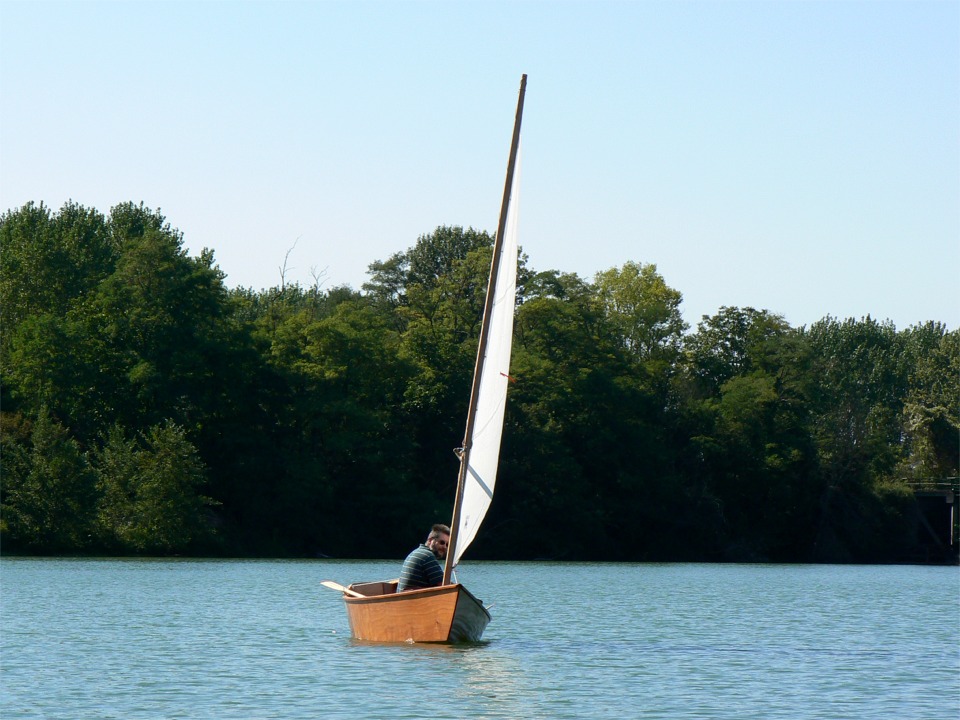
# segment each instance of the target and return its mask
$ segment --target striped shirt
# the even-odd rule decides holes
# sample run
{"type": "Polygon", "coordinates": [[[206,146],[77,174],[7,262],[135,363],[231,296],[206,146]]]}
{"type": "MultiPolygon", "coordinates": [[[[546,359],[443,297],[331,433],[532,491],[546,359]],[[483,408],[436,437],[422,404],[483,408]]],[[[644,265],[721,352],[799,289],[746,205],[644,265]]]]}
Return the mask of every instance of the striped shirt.
{"type": "Polygon", "coordinates": [[[438,586],[442,584],[443,576],[443,569],[434,554],[425,544],[422,544],[407,556],[402,568],[398,585],[397,592],[414,589],[438,586]]]}

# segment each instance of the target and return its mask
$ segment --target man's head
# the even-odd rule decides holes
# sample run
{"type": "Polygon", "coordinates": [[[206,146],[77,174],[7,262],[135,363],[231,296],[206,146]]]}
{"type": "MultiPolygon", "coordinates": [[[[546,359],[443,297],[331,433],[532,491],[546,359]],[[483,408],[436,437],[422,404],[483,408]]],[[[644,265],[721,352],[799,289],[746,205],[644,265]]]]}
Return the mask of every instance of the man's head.
{"type": "Polygon", "coordinates": [[[445,559],[449,542],[450,534],[450,528],[442,524],[434,524],[432,527],[425,544],[434,554],[437,558],[441,560],[445,559]]]}

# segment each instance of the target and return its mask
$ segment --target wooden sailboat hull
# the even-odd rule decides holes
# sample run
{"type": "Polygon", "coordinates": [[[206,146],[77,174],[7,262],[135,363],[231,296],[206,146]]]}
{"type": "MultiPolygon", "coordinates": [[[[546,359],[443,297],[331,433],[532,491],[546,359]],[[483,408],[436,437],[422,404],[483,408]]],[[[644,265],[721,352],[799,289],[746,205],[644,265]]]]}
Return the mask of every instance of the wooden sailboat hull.
{"type": "Polygon", "coordinates": [[[376,582],[349,585],[350,590],[360,593],[363,597],[343,594],[352,635],[355,639],[378,642],[458,643],[479,641],[491,617],[480,601],[461,585],[455,584],[396,593],[396,583],[376,582]]]}

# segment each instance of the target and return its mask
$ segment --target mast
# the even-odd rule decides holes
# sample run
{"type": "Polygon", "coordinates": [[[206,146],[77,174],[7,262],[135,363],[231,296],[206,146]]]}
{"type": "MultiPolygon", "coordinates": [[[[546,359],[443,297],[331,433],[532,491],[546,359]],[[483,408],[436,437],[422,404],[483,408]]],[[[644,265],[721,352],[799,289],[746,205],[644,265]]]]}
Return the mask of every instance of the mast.
{"type": "Polygon", "coordinates": [[[514,127],[500,212],[498,228],[495,240],[478,348],[463,445],[459,452],[460,464],[451,529],[450,541],[448,545],[442,585],[450,584],[458,538],[461,511],[477,410],[477,402],[485,358],[494,293],[497,282],[504,235],[507,221],[510,198],[518,149],[527,75],[522,74],[514,127]]]}

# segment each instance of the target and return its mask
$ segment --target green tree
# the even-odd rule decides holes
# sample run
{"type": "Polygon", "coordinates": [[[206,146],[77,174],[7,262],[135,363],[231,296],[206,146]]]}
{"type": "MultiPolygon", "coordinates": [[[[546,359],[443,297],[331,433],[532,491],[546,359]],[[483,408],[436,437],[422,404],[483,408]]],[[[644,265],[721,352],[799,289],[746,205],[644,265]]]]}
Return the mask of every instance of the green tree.
{"type": "MultiPolygon", "coordinates": [[[[30,433],[29,451],[14,458],[14,462],[4,466],[3,499],[3,524],[8,548],[43,553],[79,552],[91,545],[95,497],[94,476],[78,444],[43,406],[30,433]]],[[[6,459],[12,459],[8,452],[6,459]]]]}
{"type": "MultiPolygon", "coordinates": [[[[433,233],[420,236],[413,247],[401,253],[396,253],[385,261],[374,261],[369,267],[370,280],[363,284],[363,289],[373,301],[391,311],[405,307],[411,302],[410,293],[413,288],[419,291],[420,299],[434,297],[433,289],[473,252],[493,246],[493,239],[489,234],[469,228],[465,230],[459,226],[438,226],[433,233]]],[[[403,332],[410,317],[403,313],[396,313],[391,316],[397,323],[397,329],[403,332]]]]}
{"type": "Polygon", "coordinates": [[[433,517],[448,515],[455,485],[456,465],[450,450],[461,442],[483,310],[493,239],[487,234],[455,227],[440,227],[432,234],[419,237],[417,243],[404,254],[391,281],[400,290],[385,300],[383,274],[372,270],[373,282],[366,285],[377,308],[390,308],[395,326],[400,330],[397,353],[404,366],[412,369],[403,392],[403,410],[408,419],[409,441],[416,451],[410,472],[433,517]]]}
{"type": "Polygon", "coordinates": [[[0,219],[0,324],[4,328],[0,338],[0,374],[3,378],[1,401],[6,409],[16,408],[25,398],[29,411],[35,415],[40,403],[46,403],[57,417],[68,418],[70,400],[64,392],[65,374],[75,379],[85,373],[71,357],[76,347],[76,332],[70,325],[68,314],[112,269],[116,252],[103,215],[70,202],[54,215],[46,206],[29,203],[19,209],[5,213],[0,219]],[[46,371],[29,380],[30,371],[24,364],[35,366],[42,365],[46,371]],[[18,379],[26,379],[29,387],[23,388],[19,399],[16,394],[18,379]],[[59,336],[58,342],[51,346],[46,342],[59,336]]]}
{"type": "MultiPolygon", "coordinates": [[[[499,472],[498,489],[487,521],[497,532],[480,534],[474,552],[522,558],[580,559],[589,556],[590,550],[608,530],[603,521],[605,510],[600,489],[593,481],[595,468],[584,467],[585,437],[579,424],[598,421],[604,411],[584,395],[592,374],[602,368],[616,350],[599,339],[607,334],[598,329],[602,323],[587,285],[574,276],[561,277],[557,272],[536,274],[528,289],[534,293],[517,311],[511,373],[515,381],[509,390],[499,472]],[[577,301],[560,299],[575,294],[577,301]],[[559,516],[567,520],[561,525],[556,520],[559,516]]],[[[604,428],[591,427],[599,443],[604,428]]]]}
{"type": "Polygon", "coordinates": [[[816,559],[873,561],[890,555],[899,540],[907,536],[910,521],[897,498],[907,497],[905,489],[890,488],[884,481],[892,475],[903,454],[901,417],[908,388],[909,365],[901,340],[891,322],[880,323],[868,317],[861,320],[848,319],[842,322],[829,317],[813,325],[806,334],[811,349],[811,403],[814,433],[824,487],[816,545],[816,559]],[[886,507],[897,508],[891,513],[884,512],[886,507]]]}
{"type": "MultiPolygon", "coordinates": [[[[508,405],[509,428],[500,472],[519,481],[505,484],[506,504],[521,509],[535,523],[550,524],[558,515],[570,519],[563,532],[532,540],[522,517],[506,525],[526,534],[512,539],[535,557],[588,558],[601,546],[607,559],[635,559],[663,552],[669,517],[662,511],[674,493],[674,479],[665,455],[663,386],[644,360],[624,341],[620,328],[597,299],[596,290],[560,273],[532,273],[527,298],[518,311],[512,374],[515,378],[508,405]]],[[[495,522],[510,511],[498,509],[499,497],[491,513],[495,522]]]]}
{"type": "Polygon", "coordinates": [[[392,538],[403,537],[414,493],[410,490],[409,459],[412,450],[402,428],[403,387],[410,371],[397,354],[398,336],[387,319],[368,300],[360,299],[340,301],[330,316],[313,321],[305,312],[290,317],[277,331],[271,357],[289,390],[282,414],[285,426],[282,457],[284,470],[278,511],[283,515],[283,534],[276,540],[302,554],[356,554],[367,557],[392,538]],[[355,535],[356,517],[377,518],[362,536],[355,535]]]}
{"type": "Polygon", "coordinates": [[[368,273],[372,278],[362,287],[375,298],[390,300],[396,305],[405,304],[406,291],[412,286],[418,285],[430,288],[446,275],[471,252],[486,247],[492,247],[493,239],[489,234],[469,228],[465,230],[459,226],[439,226],[431,233],[420,236],[413,247],[402,253],[396,253],[386,261],[376,261],[371,263],[368,273]]]}
{"type": "Polygon", "coordinates": [[[721,307],[716,315],[702,318],[696,332],[686,337],[684,343],[688,366],[707,392],[713,394],[725,382],[735,377],[746,375],[755,369],[764,367],[766,356],[781,347],[781,340],[790,330],[789,324],[779,315],[753,308],[721,307]]]}
{"type": "Polygon", "coordinates": [[[680,346],[686,326],[679,309],[682,299],[682,293],[667,286],[662,276],[657,273],[656,265],[627,262],[620,268],[613,268],[597,274],[594,282],[598,300],[625,347],[645,359],[661,358],[669,364],[673,361],[680,346]]]}
{"type": "Polygon", "coordinates": [[[809,557],[813,540],[811,527],[816,527],[821,490],[811,424],[809,373],[809,353],[804,336],[791,329],[781,316],[748,308],[722,307],[714,317],[704,316],[696,332],[685,339],[682,370],[674,380],[675,402],[688,440],[678,442],[674,449],[691,481],[691,496],[705,514],[703,525],[713,536],[705,546],[717,548],[719,557],[729,559],[801,560],[809,557]]]}
{"type": "MultiPolygon", "coordinates": [[[[98,224],[100,217],[69,205],[46,226],[36,212],[27,213],[35,222],[27,245],[66,248],[70,263],[51,255],[29,280],[31,287],[51,274],[60,279],[50,283],[57,295],[70,298],[64,278],[84,267],[83,282],[72,281],[72,302],[50,302],[41,296],[25,316],[7,329],[3,355],[5,393],[32,414],[45,403],[87,443],[117,420],[127,427],[144,428],[169,416],[188,426],[199,424],[197,405],[206,411],[215,405],[210,396],[217,387],[217,362],[226,346],[226,295],[210,252],[196,259],[187,258],[179,232],[171,231],[160,214],[129,205],[118,206],[107,225],[98,224]],[[102,250],[88,258],[77,249],[98,240],[102,250]]],[[[13,268],[4,267],[4,283],[13,268]]]]}
{"type": "Polygon", "coordinates": [[[103,216],[96,211],[70,202],[54,215],[42,204],[29,203],[17,210],[7,212],[0,219],[0,321],[6,329],[14,328],[33,314],[46,313],[60,318],[76,300],[92,288],[111,271],[117,252],[103,216]]]}
{"type": "MultiPolygon", "coordinates": [[[[277,446],[268,393],[277,391],[277,380],[269,371],[249,322],[242,316],[243,304],[229,295],[209,250],[192,259],[184,250],[182,235],[170,227],[160,212],[128,203],[116,206],[104,224],[99,215],[68,206],[54,219],[31,209],[3,220],[4,256],[8,237],[14,237],[27,248],[60,248],[38,264],[27,288],[51,274],[58,279],[50,284],[69,301],[49,305],[42,293],[28,302],[23,319],[5,328],[2,356],[4,408],[33,416],[43,404],[68,428],[83,452],[95,446],[112,425],[118,424],[136,436],[170,420],[182,428],[209,468],[211,492],[232,502],[220,510],[224,535],[236,543],[245,503],[262,500],[253,491],[276,464],[277,446]],[[80,249],[92,246],[101,249],[87,257],[80,249]]],[[[6,264],[0,280],[8,285],[13,266],[6,264]]]]}
{"type": "Polygon", "coordinates": [[[728,545],[725,550],[727,559],[803,560],[808,558],[813,539],[810,527],[815,523],[820,496],[815,448],[809,430],[809,412],[804,399],[773,375],[760,370],[728,380],[721,388],[719,400],[710,403],[716,413],[715,444],[708,468],[713,490],[722,508],[728,545]]]}
{"type": "Polygon", "coordinates": [[[960,475],[960,409],[957,404],[960,393],[960,330],[948,332],[942,324],[931,322],[910,328],[902,334],[910,368],[909,389],[903,403],[902,419],[905,453],[895,475],[917,481],[936,481],[960,475]]]}
{"type": "Polygon", "coordinates": [[[138,440],[128,439],[118,425],[110,430],[102,448],[93,455],[100,498],[97,513],[98,534],[104,545],[114,551],[156,554],[177,553],[204,546],[212,533],[207,509],[213,502],[201,494],[206,481],[203,463],[182,428],[168,422],[150,428],[138,440]]]}
{"type": "Polygon", "coordinates": [[[817,415],[817,441],[825,471],[836,481],[844,479],[855,484],[866,482],[888,474],[898,459],[900,447],[900,417],[908,385],[908,363],[895,329],[891,323],[880,323],[868,317],[858,321],[850,319],[842,322],[829,318],[814,324],[807,333],[814,362],[811,371],[816,380],[814,401],[817,415]]]}
{"type": "Polygon", "coordinates": [[[142,203],[124,202],[111,208],[109,220],[109,230],[114,243],[117,248],[121,248],[128,242],[144,236],[150,233],[158,233],[181,240],[182,236],[179,231],[171,227],[159,208],[155,211],[147,207],[142,203]]]}

